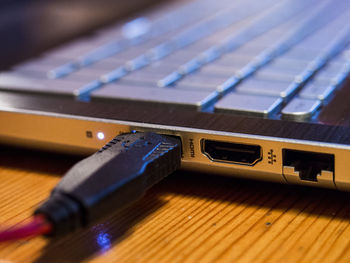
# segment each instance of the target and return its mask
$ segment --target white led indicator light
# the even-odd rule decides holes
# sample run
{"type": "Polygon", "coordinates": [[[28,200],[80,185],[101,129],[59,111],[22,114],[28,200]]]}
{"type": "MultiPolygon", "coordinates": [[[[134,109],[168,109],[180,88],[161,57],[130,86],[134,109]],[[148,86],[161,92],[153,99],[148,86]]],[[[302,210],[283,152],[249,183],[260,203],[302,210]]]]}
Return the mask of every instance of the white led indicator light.
{"type": "Polygon", "coordinates": [[[99,140],[103,140],[105,137],[104,133],[103,132],[99,132],[97,133],[97,137],[99,140]]]}

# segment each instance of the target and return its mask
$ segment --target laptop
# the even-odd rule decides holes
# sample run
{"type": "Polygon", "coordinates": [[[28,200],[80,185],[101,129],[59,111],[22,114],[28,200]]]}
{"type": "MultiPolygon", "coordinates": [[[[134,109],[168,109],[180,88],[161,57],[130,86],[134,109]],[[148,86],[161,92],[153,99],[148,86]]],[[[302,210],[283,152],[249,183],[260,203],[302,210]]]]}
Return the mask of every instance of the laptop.
{"type": "MultiPolygon", "coordinates": [[[[296,184],[350,191],[349,161],[350,157],[350,90],[347,80],[350,70],[350,2],[340,0],[219,0],[175,0],[159,3],[101,27],[86,35],[79,31],[70,40],[3,70],[0,74],[0,143],[67,153],[88,154],[93,153],[118,134],[134,131],[150,131],[180,138],[182,142],[182,169],[289,184],[296,184]]],[[[74,19],[69,23],[74,27],[74,19]]]]}

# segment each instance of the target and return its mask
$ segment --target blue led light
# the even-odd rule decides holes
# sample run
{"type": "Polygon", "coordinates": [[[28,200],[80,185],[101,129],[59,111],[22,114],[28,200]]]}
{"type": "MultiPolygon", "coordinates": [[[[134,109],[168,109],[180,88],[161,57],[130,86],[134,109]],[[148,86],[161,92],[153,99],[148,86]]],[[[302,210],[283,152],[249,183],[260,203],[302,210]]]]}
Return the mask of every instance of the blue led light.
{"type": "Polygon", "coordinates": [[[104,251],[108,250],[111,246],[111,244],[110,235],[106,233],[101,232],[101,233],[98,234],[96,240],[97,244],[98,244],[102,251],[104,251]]]}

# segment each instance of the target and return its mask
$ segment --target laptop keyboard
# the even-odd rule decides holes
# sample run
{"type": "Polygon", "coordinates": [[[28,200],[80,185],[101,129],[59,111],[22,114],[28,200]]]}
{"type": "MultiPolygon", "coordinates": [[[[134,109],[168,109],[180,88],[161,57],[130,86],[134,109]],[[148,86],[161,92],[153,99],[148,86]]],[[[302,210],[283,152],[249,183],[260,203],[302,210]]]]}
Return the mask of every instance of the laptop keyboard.
{"type": "Polygon", "coordinates": [[[301,121],[309,120],[316,117],[320,109],[327,106],[337,89],[341,88],[350,71],[350,26],[347,21],[350,16],[350,2],[339,0],[239,0],[235,1],[227,0],[195,0],[193,1],[176,1],[144,14],[126,23],[119,23],[52,50],[39,57],[15,66],[11,71],[0,73],[0,90],[51,95],[70,96],[83,101],[102,101],[140,103],[175,106],[192,110],[246,115],[276,119],[280,118],[301,121]]]}

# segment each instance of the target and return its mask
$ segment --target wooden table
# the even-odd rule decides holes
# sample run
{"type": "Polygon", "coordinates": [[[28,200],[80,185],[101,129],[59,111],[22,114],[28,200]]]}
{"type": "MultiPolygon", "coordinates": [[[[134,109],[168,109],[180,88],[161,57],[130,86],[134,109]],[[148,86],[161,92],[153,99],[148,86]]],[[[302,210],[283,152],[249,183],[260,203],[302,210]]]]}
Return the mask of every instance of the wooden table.
{"type": "MultiPolygon", "coordinates": [[[[115,213],[101,223],[58,240],[48,240],[43,238],[0,244],[0,262],[146,262],[328,262],[350,262],[350,215],[349,194],[316,189],[292,187],[198,174],[180,172],[171,176],[156,186],[141,200],[131,207],[119,213],[115,213]]],[[[0,225],[9,225],[25,220],[39,203],[44,200],[63,174],[77,159],[67,156],[51,155],[20,150],[2,149],[0,155],[0,225]]]]}

